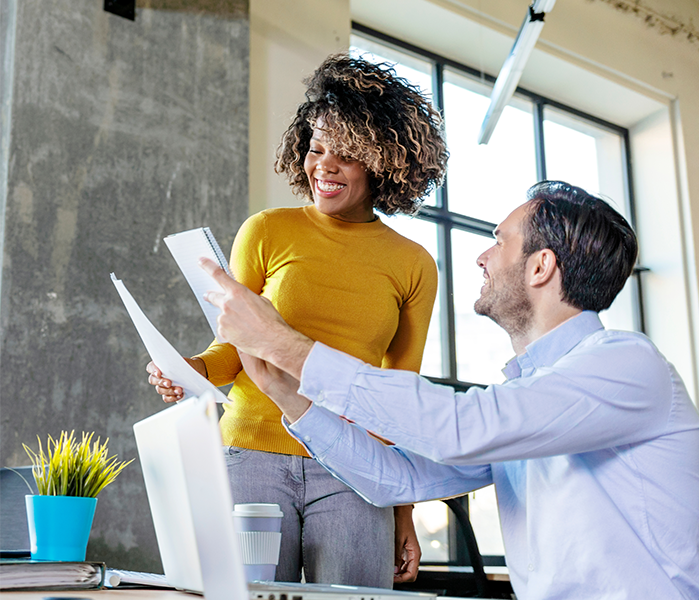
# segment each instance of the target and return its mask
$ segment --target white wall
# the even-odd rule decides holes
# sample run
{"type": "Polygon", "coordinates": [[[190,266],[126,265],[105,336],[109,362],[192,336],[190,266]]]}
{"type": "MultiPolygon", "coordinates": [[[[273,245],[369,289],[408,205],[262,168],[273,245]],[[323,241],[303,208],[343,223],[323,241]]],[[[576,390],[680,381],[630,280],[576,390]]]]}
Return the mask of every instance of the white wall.
{"type": "Polygon", "coordinates": [[[328,54],[348,49],[351,23],[349,0],[250,0],[250,161],[249,170],[250,214],[269,207],[298,205],[300,201],[292,195],[285,179],[273,172],[276,151],[283,133],[289,125],[299,103],[303,101],[304,86],[301,81],[312,73],[328,54]]]}
{"type": "Polygon", "coordinates": [[[641,245],[640,262],[651,270],[643,275],[644,307],[647,314],[647,333],[661,349],[672,348],[672,360],[684,378],[688,388],[694,390],[694,351],[691,312],[685,308],[689,304],[688,265],[683,259],[683,232],[674,155],[671,110],[663,108],[631,128],[631,152],[634,157],[634,180],[636,195],[637,229],[641,245]]]}

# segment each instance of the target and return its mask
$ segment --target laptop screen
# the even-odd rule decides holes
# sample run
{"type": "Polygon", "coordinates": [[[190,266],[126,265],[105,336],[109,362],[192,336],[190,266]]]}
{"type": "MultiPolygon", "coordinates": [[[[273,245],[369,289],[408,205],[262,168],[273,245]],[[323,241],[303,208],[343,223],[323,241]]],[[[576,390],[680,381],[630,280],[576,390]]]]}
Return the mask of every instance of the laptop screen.
{"type": "Polygon", "coordinates": [[[233,506],[223,457],[216,405],[212,395],[208,394],[187,399],[135,424],[134,431],[165,576],[170,584],[180,589],[206,594],[208,600],[247,600],[248,594],[241,555],[235,533],[232,515],[233,506]]]}
{"type": "Polygon", "coordinates": [[[216,406],[213,395],[207,392],[199,398],[191,397],[135,424],[134,431],[161,558],[168,583],[179,589],[203,594],[209,600],[433,600],[437,594],[328,584],[306,584],[279,582],[246,584],[242,558],[232,515],[233,505],[224,461],[216,406]]]}

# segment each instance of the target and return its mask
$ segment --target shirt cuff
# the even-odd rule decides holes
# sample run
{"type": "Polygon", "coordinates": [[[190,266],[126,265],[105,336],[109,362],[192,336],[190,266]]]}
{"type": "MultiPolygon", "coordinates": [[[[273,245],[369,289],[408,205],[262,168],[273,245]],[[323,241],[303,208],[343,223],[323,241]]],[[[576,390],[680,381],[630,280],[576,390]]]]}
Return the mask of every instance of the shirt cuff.
{"type": "Polygon", "coordinates": [[[299,392],[317,404],[337,414],[343,415],[347,411],[349,392],[357,372],[363,365],[361,361],[344,353],[332,349],[317,341],[313,346],[304,364],[302,371],[299,392]]]}
{"type": "Polygon", "coordinates": [[[312,457],[323,457],[336,442],[342,432],[343,422],[338,416],[314,403],[309,408],[302,416],[293,423],[289,423],[284,417],[282,422],[288,432],[302,443],[312,457]]]}

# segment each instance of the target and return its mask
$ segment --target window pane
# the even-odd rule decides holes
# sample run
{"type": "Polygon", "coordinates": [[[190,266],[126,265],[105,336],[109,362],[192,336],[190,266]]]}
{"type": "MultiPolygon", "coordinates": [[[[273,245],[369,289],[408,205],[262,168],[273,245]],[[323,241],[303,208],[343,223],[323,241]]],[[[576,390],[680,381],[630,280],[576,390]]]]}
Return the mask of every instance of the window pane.
{"type": "Polygon", "coordinates": [[[546,106],[544,112],[544,136],[547,180],[561,180],[582,188],[595,195],[601,195],[613,205],[615,209],[628,218],[628,201],[624,179],[625,167],[624,162],[623,139],[621,135],[556,109],[546,106]]]}
{"type": "MultiPolygon", "coordinates": [[[[385,223],[402,235],[422,245],[431,255],[435,260],[441,273],[440,261],[438,257],[438,241],[436,224],[418,218],[399,215],[382,218],[385,223]]],[[[442,336],[440,314],[440,297],[442,292],[441,284],[434,307],[431,320],[424,352],[421,373],[428,376],[441,377],[446,376],[443,370],[442,347],[442,336]]]]}
{"type": "Polygon", "coordinates": [[[630,331],[636,330],[636,317],[637,305],[634,294],[633,289],[636,284],[635,276],[632,275],[627,281],[624,287],[612,304],[609,309],[600,313],[600,319],[606,328],[630,331]]]}
{"type": "Polygon", "coordinates": [[[526,190],[536,182],[536,167],[533,134],[534,130],[531,104],[527,101],[516,99],[504,110],[488,145],[478,145],[477,140],[481,125],[490,102],[490,88],[452,71],[445,69],[444,100],[444,110],[447,142],[451,154],[447,179],[448,204],[450,211],[462,213],[489,222],[501,222],[515,208],[524,202],[526,190]]]}
{"type": "Polygon", "coordinates": [[[469,514],[481,555],[493,555],[500,556],[504,555],[504,545],[502,537],[497,501],[494,486],[490,485],[469,494],[469,514]]]}
{"type": "Polygon", "coordinates": [[[547,180],[561,180],[582,188],[596,195],[599,189],[599,180],[597,168],[597,156],[595,139],[591,136],[547,119],[544,122],[544,130],[546,157],[547,180]]]}
{"type": "Polygon", "coordinates": [[[474,234],[459,230],[452,230],[452,250],[454,269],[454,293],[456,332],[457,378],[465,382],[488,384],[502,382],[504,378],[501,370],[514,353],[508,336],[505,331],[488,318],[476,314],[473,309],[474,302],[478,299],[484,281],[482,269],[477,266],[476,261],[477,257],[495,242],[492,238],[474,234]]]}
{"type": "MultiPolygon", "coordinates": [[[[628,219],[629,215],[629,205],[623,175],[625,171],[622,135],[550,107],[545,107],[544,135],[547,178],[551,180],[563,180],[596,195],[600,195],[628,219]]],[[[635,281],[631,278],[608,310],[602,312],[600,316],[606,327],[614,329],[635,330],[637,321],[636,317],[637,305],[633,291],[635,281]]]]}
{"type": "Polygon", "coordinates": [[[449,558],[448,539],[448,526],[447,505],[440,501],[416,503],[413,513],[413,520],[422,552],[421,562],[448,562],[449,558]]]}
{"type": "Polygon", "coordinates": [[[425,59],[387,45],[382,44],[358,35],[352,35],[350,51],[352,56],[360,56],[366,60],[375,63],[387,62],[393,64],[397,75],[408,80],[412,84],[418,86],[422,92],[431,98],[433,90],[432,83],[433,64],[425,59]]]}

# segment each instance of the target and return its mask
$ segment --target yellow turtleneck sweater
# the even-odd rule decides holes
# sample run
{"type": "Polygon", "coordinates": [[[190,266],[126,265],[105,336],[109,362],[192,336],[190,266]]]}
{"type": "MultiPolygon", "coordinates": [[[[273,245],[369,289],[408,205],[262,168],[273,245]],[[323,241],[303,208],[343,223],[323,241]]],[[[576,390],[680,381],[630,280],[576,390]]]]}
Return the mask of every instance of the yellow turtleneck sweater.
{"type": "MultiPolygon", "coordinates": [[[[289,325],[314,340],[345,352],[375,366],[397,369],[419,371],[437,287],[437,271],[434,261],[425,249],[397,233],[379,220],[368,223],[347,223],[322,214],[311,205],[300,208],[270,209],[252,216],[242,225],[235,238],[231,255],[231,270],[238,281],[270,300],[289,325]]],[[[200,356],[206,364],[209,380],[219,387],[235,381],[229,394],[232,404],[226,405],[220,424],[224,444],[278,453],[307,456],[306,449],[286,432],[281,422],[281,413],[274,403],[258,389],[243,370],[235,347],[215,341],[200,356]]]]}

